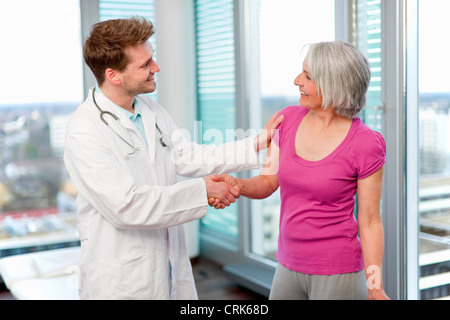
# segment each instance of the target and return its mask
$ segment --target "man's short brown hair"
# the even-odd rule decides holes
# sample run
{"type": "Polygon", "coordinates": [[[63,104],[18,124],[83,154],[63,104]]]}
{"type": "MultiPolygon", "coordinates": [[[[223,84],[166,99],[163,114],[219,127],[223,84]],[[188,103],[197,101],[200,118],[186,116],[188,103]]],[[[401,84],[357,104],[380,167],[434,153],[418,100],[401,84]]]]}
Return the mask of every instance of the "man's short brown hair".
{"type": "Polygon", "coordinates": [[[94,74],[99,85],[102,85],[105,79],[105,71],[109,68],[119,71],[124,71],[129,63],[129,59],[124,50],[129,47],[133,47],[145,43],[154,33],[154,26],[150,21],[142,17],[133,17],[128,19],[115,19],[102,22],[93,25],[91,29],[91,34],[84,44],[83,51],[85,61],[94,74]]]}

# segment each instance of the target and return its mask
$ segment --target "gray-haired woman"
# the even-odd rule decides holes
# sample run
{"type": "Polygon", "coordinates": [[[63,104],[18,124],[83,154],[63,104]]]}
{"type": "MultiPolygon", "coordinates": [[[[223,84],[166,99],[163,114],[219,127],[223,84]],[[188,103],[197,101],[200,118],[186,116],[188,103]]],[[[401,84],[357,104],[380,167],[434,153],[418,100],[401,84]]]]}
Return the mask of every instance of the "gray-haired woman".
{"type": "Polygon", "coordinates": [[[302,73],[294,80],[301,93],[300,106],[289,107],[279,112],[286,117],[275,135],[260,175],[249,179],[238,179],[234,181],[228,176],[228,182],[237,183],[241,191],[241,195],[256,199],[266,198],[279,187],[281,196],[280,231],[277,256],[278,262],[270,297],[272,299],[388,299],[383,287],[381,272],[384,246],[384,235],[380,211],[383,173],[386,151],[384,138],[364,124],[357,116],[364,107],[371,74],[368,61],[356,47],[349,43],[338,41],[311,44],[304,62],[302,73]],[[355,218],[356,192],[358,196],[358,214],[355,218]]]}

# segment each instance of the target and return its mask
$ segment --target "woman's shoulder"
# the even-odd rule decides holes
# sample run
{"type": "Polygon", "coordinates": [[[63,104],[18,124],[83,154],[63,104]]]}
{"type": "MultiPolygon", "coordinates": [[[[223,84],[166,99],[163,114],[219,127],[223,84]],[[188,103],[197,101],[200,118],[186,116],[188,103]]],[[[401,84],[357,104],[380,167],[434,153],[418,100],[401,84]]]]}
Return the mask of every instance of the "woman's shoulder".
{"type": "Polygon", "coordinates": [[[296,105],[298,106],[289,106],[280,111],[279,116],[284,115],[284,119],[280,126],[281,129],[282,125],[284,127],[289,127],[295,123],[296,123],[306,115],[308,111],[308,109],[304,107],[300,106],[296,105]]]}
{"type": "Polygon", "coordinates": [[[357,123],[357,127],[355,133],[355,135],[357,139],[357,141],[359,141],[363,144],[367,144],[367,142],[371,142],[382,145],[385,145],[385,141],[383,135],[379,132],[371,128],[360,119],[358,118],[354,118],[357,123]]]}
{"type": "Polygon", "coordinates": [[[285,108],[280,111],[280,115],[284,115],[286,116],[294,114],[295,115],[306,114],[308,111],[308,109],[304,107],[297,105],[292,105],[294,106],[289,106],[285,108]]]}
{"type": "Polygon", "coordinates": [[[355,133],[352,139],[351,145],[349,149],[351,158],[357,173],[358,179],[363,179],[371,175],[385,164],[386,158],[386,147],[384,138],[380,133],[372,129],[361,121],[360,119],[356,118],[357,126],[355,133]]]}
{"type": "Polygon", "coordinates": [[[379,132],[372,129],[361,120],[358,118],[356,118],[357,126],[352,141],[351,146],[352,153],[355,158],[373,157],[378,158],[384,158],[386,155],[386,144],[383,135],[379,132]]]}

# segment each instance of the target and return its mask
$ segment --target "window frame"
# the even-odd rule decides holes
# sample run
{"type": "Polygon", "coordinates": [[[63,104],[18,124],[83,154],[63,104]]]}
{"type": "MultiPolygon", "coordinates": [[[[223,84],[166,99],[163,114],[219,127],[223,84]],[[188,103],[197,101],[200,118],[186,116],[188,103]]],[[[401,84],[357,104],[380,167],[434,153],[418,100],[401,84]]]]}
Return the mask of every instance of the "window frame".
{"type": "Polygon", "coordinates": [[[406,163],[406,125],[405,121],[406,109],[404,92],[406,88],[404,47],[405,1],[382,1],[382,52],[383,66],[382,97],[385,105],[383,119],[383,132],[386,142],[387,152],[383,190],[383,202],[382,207],[385,238],[384,263],[383,268],[384,288],[391,299],[405,299],[406,262],[405,260],[406,240],[405,226],[406,212],[405,197],[406,183],[405,179],[406,163]]]}
{"type": "MultiPolygon", "coordinates": [[[[98,0],[80,0],[81,26],[81,32],[83,40],[89,37],[91,26],[99,21],[99,7],[98,0]]],[[[85,98],[88,95],[90,88],[96,85],[96,80],[92,72],[87,65],[83,61],[83,80],[84,94],[85,98]]]]}

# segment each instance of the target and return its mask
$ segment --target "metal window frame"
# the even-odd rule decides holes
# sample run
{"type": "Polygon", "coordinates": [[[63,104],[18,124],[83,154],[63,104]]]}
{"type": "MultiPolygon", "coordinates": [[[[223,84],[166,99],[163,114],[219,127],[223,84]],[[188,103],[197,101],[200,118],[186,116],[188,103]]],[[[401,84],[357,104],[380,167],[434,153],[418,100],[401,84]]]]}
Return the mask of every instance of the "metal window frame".
{"type": "Polygon", "coordinates": [[[401,298],[412,300],[416,300],[420,299],[419,280],[420,275],[419,268],[419,174],[419,153],[418,149],[419,143],[419,96],[418,73],[419,57],[418,46],[418,36],[419,20],[418,16],[419,4],[418,0],[409,0],[404,2],[405,38],[405,44],[406,92],[405,114],[406,124],[406,171],[406,187],[405,194],[406,198],[405,209],[405,223],[404,227],[406,231],[404,235],[404,277],[401,298]]]}
{"type": "MultiPolygon", "coordinates": [[[[80,0],[81,26],[81,31],[83,42],[89,36],[90,32],[91,26],[99,21],[99,7],[98,0],[80,0]]],[[[92,72],[83,60],[83,80],[84,94],[85,98],[88,95],[90,88],[96,85],[96,80],[92,72]]]]}
{"type": "Polygon", "coordinates": [[[404,260],[404,234],[404,203],[405,183],[404,179],[405,165],[405,152],[404,99],[403,95],[404,89],[403,54],[403,1],[382,1],[382,10],[383,92],[383,100],[386,106],[383,122],[383,129],[386,140],[387,153],[383,193],[383,218],[385,234],[385,250],[383,271],[384,275],[384,287],[388,295],[393,299],[401,299],[404,280],[400,275],[404,273],[400,270],[404,260]]]}

